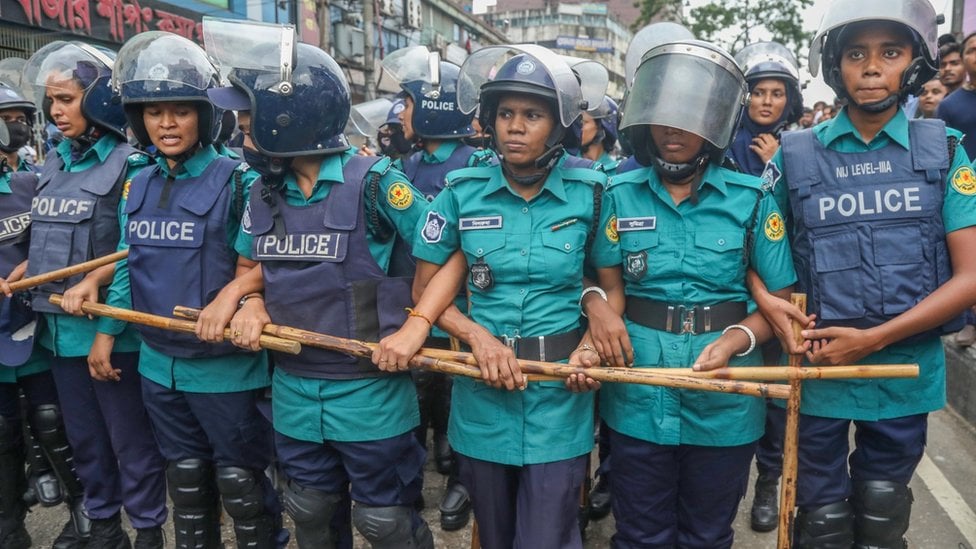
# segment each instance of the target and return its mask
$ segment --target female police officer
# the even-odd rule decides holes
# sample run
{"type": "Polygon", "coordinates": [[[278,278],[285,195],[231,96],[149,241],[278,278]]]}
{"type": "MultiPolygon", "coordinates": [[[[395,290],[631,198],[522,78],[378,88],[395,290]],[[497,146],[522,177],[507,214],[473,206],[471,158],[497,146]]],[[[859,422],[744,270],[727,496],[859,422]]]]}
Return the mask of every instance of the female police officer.
{"type": "MultiPolygon", "coordinates": [[[[228,284],[234,277],[238,259],[233,247],[242,214],[232,208],[235,196],[258,176],[236,160],[219,156],[213,145],[219,130],[218,114],[208,99],[207,89],[217,85],[217,72],[201,47],[173,33],[154,31],[140,34],[127,42],[120,51],[113,77],[132,131],[141,144],[157,149],[156,164],[143,170],[133,180],[126,197],[123,246],[129,246],[128,264],[118,268],[106,302],[159,315],[170,315],[175,305],[227,307],[233,312],[243,293],[228,284]]],[[[167,466],[167,479],[173,504],[177,547],[211,546],[219,542],[219,498],[233,521],[238,547],[274,548],[280,525],[280,506],[264,471],[271,459],[270,427],[257,411],[256,398],[270,382],[265,354],[243,353],[231,344],[203,343],[196,337],[140,326],[143,342],[139,364],[145,403],[167,466]]],[[[112,336],[100,333],[93,348],[91,363],[105,369],[108,358],[102,349],[110,347],[112,336]]]]}
{"type": "MultiPolygon", "coordinates": [[[[642,365],[707,368],[759,362],[756,344],[772,335],[761,315],[747,313],[746,268],[755,269],[771,287],[787,293],[795,279],[781,218],[771,198],[761,192],[759,179],[720,168],[747,97],[743,75],[730,55],[706,42],[681,41],[652,48],[638,68],[622,125],[643,168],[617,176],[604,201],[603,222],[593,250],[600,282],[616,314],[625,313],[626,334],[620,321],[593,317],[606,303],[597,289],[584,294],[595,344],[602,356],[619,365],[631,357],[629,345],[642,365]]],[[[763,428],[763,401],[744,396],[622,384],[603,387],[600,413],[611,429],[613,511],[618,525],[613,546],[622,548],[655,546],[727,548],[732,545],[732,522],[740,499],[744,495],[754,448],[763,428]]]]}
{"type": "MultiPolygon", "coordinates": [[[[252,143],[265,159],[259,193],[252,194],[237,245],[239,253],[259,262],[265,299],[248,299],[231,323],[236,345],[253,346],[267,321],[368,340],[392,331],[405,318],[404,307],[410,303],[409,280],[387,277],[392,233],[410,240],[426,203],[400,171],[390,170],[388,158],[356,156],[340,136],[349,113],[349,88],[338,64],[322,50],[306,44],[295,44],[292,28],[245,26],[237,21],[206,21],[207,49],[230,69],[229,81],[250,99],[252,143]]],[[[355,501],[351,521],[374,548],[432,548],[432,535],[412,506],[418,497],[425,453],[412,432],[419,421],[416,394],[409,375],[386,375],[367,362],[337,353],[305,347],[298,356],[276,354],[273,393],[275,444],[279,462],[288,481],[283,493],[285,507],[295,523],[295,536],[301,548],[334,548],[337,536],[329,524],[345,492],[355,501]]]]}
{"type": "MultiPolygon", "coordinates": [[[[40,286],[33,294],[33,309],[44,313],[45,326],[39,337],[41,345],[53,352],[52,367],[76,470],[85,490],[85,506],[92,521],[91,546],[127,547],[130,542],[121,527],[119,509],[124,505],[130,520],[139,532],[136,543],[162,547],[161,524],[166,520],[164,466],[142,400],[141,379],[137,372],[139,342],[132,329],[104,319],[97,322],[82,315],[80,307],[83,301],[99,301],[101,287],[109,284],[115,266],[106,266],[90,273],[40,286]],[[86,360],[98,326],[119,335],[107,350],[111,355],[111,368],[107,376],[97,373],[86,360]],[[64,293],[62,309],[52,306],[46,298],[53,293],[64,293]]],[[[31,240],[27,275],[32,275],[71,265],[115,251],[120,235],[118,206],[124,190],[134,173],[146,164],[146,158],[125,143],[125,118],[121,106],[111,98],[109,83],[114,53],[78,42],[55,42],[37,51],[24,68],[24,83],[35,87],[35,96],[43,100],[45,115],[66,137],[48,157],[39,181],[31,215],[31,240]]]]}
{"type": "MultiPolygon", "coordinates": [[[[587,237],[595,222],[595,202],[606,176],[588,168],[567,168],[561,144],[568,127],[580,115],[583,94],[574,74],[564,60],[539,46],[490,47],[474,53],[462,66],[458,101],[464,111],[472,112],[480,100],[480,118],[501,161],[500,165],[462,169],[450,174],[447,187],[431,204],[413,248],[418,261],[417,287],[439,291],[429,277],[459,249],[468,263],[469,319],[452,307],[440,319],[440,325],[470,346],[481,367],[485,384],[466,378],[455,378],[449,436],[460,463],[461,480],[471,494],[483,548],[531,547],[568,548],[581,546],[576,512],[587,456],[592,444],[592,395],[568,393],[560,383],[542,382],[525,385],[515,358],[581,362],[584,354],[595,361],[596,355],[582,346],[578,302],[587,237]]],[[[390,339],[373,358],[383,367],[403,367],[416,346],[403,348],[390,339]]],[[[407,339],[421,323],[413,318],[400,335],[407,339]]]]}
{"type": "Polygon", "coordinates": [[[913,499],[908,484],[925,450],[927,413],[945,405],[945,360],[939,334],[959,328],[951,321],[973,303],[976,292],[976,208],[976,176],[958,142],[960,134],[937,120],[908,120],[899,105],[936,73],[936,13],[927,0],[870,1],[838,0],[829,7],[811,47],[810,71],[822,71],[826,82],[848,103],[836,118],[811,130],[784,134],[782,145],[763,178],[788,215],[800,289],[808,293],[811,312],[817,315],[818,326],[804,335],[818,343],[809,357],[812,362],[834,364],[918,363],[921,371],[918,379],[813,381],[804,383],[801,411],[795,546],[800,547],[903,547],[913,499]],[[854,421],[856,450],[848,452],[850,422],[854,421]]]}

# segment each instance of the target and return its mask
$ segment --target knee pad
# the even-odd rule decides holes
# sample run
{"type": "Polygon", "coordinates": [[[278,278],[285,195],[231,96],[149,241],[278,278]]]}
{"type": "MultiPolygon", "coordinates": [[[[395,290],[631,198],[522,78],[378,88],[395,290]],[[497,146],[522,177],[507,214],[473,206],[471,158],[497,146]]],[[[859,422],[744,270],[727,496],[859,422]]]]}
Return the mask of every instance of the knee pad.
{"type": "Polygon", "coordinates": [[[897,482],[885,481],[864,481],[854,483],[854,493],[852,499],[855,516],[855,547],[859,549],[880,549],[903,548],[905,544],[903,538],[908,529],[913,496],[909,486],[897,482]]]}
{"type": "Polygon", "coordinates": [[[853,530],[854,518],[852,506],[846,501],[842,501],[822,506],[812,510],[798,512],[794,523],[794,539],[793,546],[799,549],[850,549],[854,540],[853,530]]]}
{"type": "Polygon", "coordinates": [[[217,467],[217,486],[228,514],[235,520],[247,520],[256,518],[264,514],[264,488],[260,481],[251,470],[238,467],[217,467]]]}
{"type": "Polygon", "coordinates": [[[357,503],[352,509],[352,520],[355,527],[371,545],[372,549],[405,549],[409,548],[426,549],[433,549],[433,540],[432,535],[425,522],[421,521],[416,530],[413,525],[413,513],[411,508],[403,506],[383,507],[373,507],[357,503]]]}
{"type": "Polygon", "coordinates": [[[33,426],[35,430],[33,434],[37,442],[48,459],[53,470],[65,488],[65,496],[72,500],[83,497],[83,488],[77,476],[74,465],[72,452],[66,434],[60,408],[53,404],[46,404],[37,407],[32,413],[33,426]]]}
{"type": "Polygon", "coordinates": [[[301,487],[293,481],[288,481],[283,494],[283,503],[287,512],[294,522],[296,540],[300,548],[314,548],[331,549],[335,547],[336,537],[331,526],[331,522],[342,498],[341,494],[327,492],[301,487]]]}
{"type": "Polygon", "coordinates": [[[202,514],[212,512],[217,502],[218,496],[214,486],[213,471],[213,466],[211,462],[200,459],[186,459],[168,462],[166,472],[167,483],[170,497],[177,512],[197,512],[202,514]]]}

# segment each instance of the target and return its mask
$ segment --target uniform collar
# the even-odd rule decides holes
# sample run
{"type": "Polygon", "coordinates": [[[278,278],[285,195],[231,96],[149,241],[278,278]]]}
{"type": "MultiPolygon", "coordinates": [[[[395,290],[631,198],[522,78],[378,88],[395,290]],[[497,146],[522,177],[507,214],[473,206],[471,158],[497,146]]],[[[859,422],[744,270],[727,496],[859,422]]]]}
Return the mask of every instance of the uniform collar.
{"type": "MultiPolygon", "coordinates": [[[[212,145],[208,145],[197,150],[196,153],[183,163],[181,172],[175,175],[177,179],[189,177],[191,178],[200,176],[205,171],[212,161],[220,157],[212,145]]],[[[170,175],[170,170],[166,159],[161,155],[157,155],[155,160],[164,175],[170,175]]]]}
{"type": "MultiPolygon", "coordinates": [[[[557,167],[551,170],[543,184],[537,196],[547,192],[562,202],[567,202],[567,197],[565,187],[560,170],[563,160],[561,159],[557,167]]],[[[486,194],[491,194],[499,191],[503,189],[517,196],[516,191],[509,185],[507,180],[500,165],[493,170],[492,178],[486,185],[486,194]]]]}
{"type": "Polygon", "coordinates": [[[66,168],[82,163],[89,159],[96,163],[100,163],[105,161],[117,145],[121,143],[121,139],[112,132],[107,132],[96,141],[94,145],[81,152],[77,159],[72,159],[72,139],[65,139],[60,142],[57,147],[57,151],[63,162],[66,168]]]}
{"type": "MultiPolygon", "coordinates": [[[[728,195],[727,185],[724,178],[721,173],[721,168],[712,162],[708,162],[698,187],[699,195],[703,190],[707,186],[714,188],[724,196],[728,195]]],[[[644,167],[643,169],[648,173],[647,181],[652,190],[659,186],[661,190],[664,194],[668,194],[656,170],[652,167],[644,167]]]]}
{"type": "Polygon", "coordinates": [[[422,162],[430,164],[439,164],[448,160],[460,144],[458,140],[445,140],[440,142],[440,143],[433,153],[429,153],[425,150],[421,151],[422,156],[421,158],[422,162]]]}
{"type": "MultiPolygon", "coordinates": [[[[340,184],[344,183],[343,166],[355,153],[355,149],[350,148],[343,152],[338,154],[330,154],[323,157],[321,161],[319,171],[316,182],[313,188],[312,197],[308,200],[313,200],[317,195],[319,189],[323,187],[323,184],[340,184]]],[[[304,199],[304,196],[298,187],[297,180],[293,171],[289,170],[285,176],[284,181],[286,188],[295,192],[304,199]]]]}
{"type": "MultiPolygon", "coordinates": [[[[824,123],[824,129],[821,135],[824,146],[829,148],[834,141],[849,136],[860,143],[864,143],[863,139],[849,118],[847,107],[843,107],[836,117],[824,123]]],[[[909,121],[902,109],[898,108],[891,120],[889,120],[868,145],[869,146],[876,142],[883,136],[898,144],[908,151],[909,147],[909,121]]]]}

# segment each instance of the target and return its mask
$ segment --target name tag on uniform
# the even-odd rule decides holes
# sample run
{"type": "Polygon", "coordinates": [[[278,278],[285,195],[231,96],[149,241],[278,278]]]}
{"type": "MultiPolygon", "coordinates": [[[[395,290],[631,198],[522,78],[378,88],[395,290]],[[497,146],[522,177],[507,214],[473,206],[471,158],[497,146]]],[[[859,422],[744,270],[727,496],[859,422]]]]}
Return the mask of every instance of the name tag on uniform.
{"type": "Polygon", "coordinates": [[[279,239],[273,235],[264,235],[257,238],[255,245],[256,253],[254,259],[259,261],[268,259],[306,261],[323,261],[334,262],[341,261],[345,256],[345,240],[340,233],[307,234],[287,234],[284,239],[279,239]]]}
{"type": "Polygon", "coordinates": [[[459,230],[463,231],[468,230],[474,230],[495,229],[502,228],[502,216],[492,216],[465,218],[459,218],[459,230]]]}
{"type": "Polygon", "coordinates": [[[619,218],[617,220],[617,232],[644,231],[652,230],[656,229],[656,216],[649,217],[641,217],[619,218]]]}

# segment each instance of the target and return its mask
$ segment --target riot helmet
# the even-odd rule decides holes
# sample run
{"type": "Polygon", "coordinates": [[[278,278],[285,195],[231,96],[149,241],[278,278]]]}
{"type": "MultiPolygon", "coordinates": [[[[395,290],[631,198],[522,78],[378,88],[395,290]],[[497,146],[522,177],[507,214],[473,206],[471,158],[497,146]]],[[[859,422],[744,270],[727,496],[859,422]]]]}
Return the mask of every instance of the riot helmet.
{"type": "Polygon", "coordinates": [[[635,75],[634,83],[621,123],[621,130],[633,146],[636,159],[643,165],[654,165],[657,170],[673,179],[681,179],[704,167],[707,162],[721,163],[727,149],[731,145],[747,100],[747,86],[742,72],[732,56],[713,44],[696,40],[687,40],[661,45],[647,52],[635,75]],[[665,166],[650,135],[650,125],[670,127],[697,135],[705,141],[697,158],[687,164],[665,166]],[[680,97],[681,101],[674,101],[673,97],[680,97]]]}
{"type": "Polygon", "coordinates": [[[754,43],[746,46],[735,55],[735,59],[743,72],[750,92],[759,81],[767,79],[775,79],[781,81],[785,85],[787,96],[787,105],[784,111],[782,121],[788,123],[794,123],[802,116],[803,102],[799,82],[798,62],[792,52],[780,43],[770,41],[754,43]]]}
{"type": "Polygon", "coordinates": [[[220,115],[208,98],[207,89],[220,85],[218,71],[201,47],[182,36],[162,31],[152,31],[139,34],[125,43],[119,53],[113,73],[112,84],[120,95],[129,125],[141,145],[148,146],[152,144],[143,119],[143,109],[147,103],[178,102],[194,104],[198,114],[198,139],[200,144],[209,145],[216,141],[220,126],[220,115]]]}
{"type": "Polygon", "coordinates": [[[604,96],[595,109],[589,110],[584,113],[593,118],[597,128],[595,136],[588,142],[583,142],[583,119],[578,120],[573,126],[573,131],[576,139],[580,144],[581,151],[585,153],[590,146],[599,144],[604,151],[609,152],[613,150],[618,138],[618,104],[608,96],[604,96]]]}
{"type": "Polygon", "coordinates": [[[348,149],[348,143],[342,134],[350,113],[350,91],[341,68],[329,55],[317,47],[297,42],[294,27],[205,17],[203,24],[207,50],[218,62],[221,67],[229,70],[228,79],[233,86],[246,94],[249,99],[251,118],[251,138],[258,152],[272,158],[286,158],[334,153],[348,149]]]}
{"type": "Polygon", "coordinates": [[[75,41],[57,41],[44,46],[32,55],[24,67],[23,79],[24,91],[28,99],[37,104],[39,99],[46,119],[54,123],[50,115],[50,101],[45,94],[47,90],[65,86],[69,80],[75,82],[82,91],[81,112],[89,126],[87,132],[90,136],[96,127],[114,133],[124,140],[126,119],[121,105],[111,88],[110,80],[115,58],[115,52],[102,47],[75,41]]]}
{"type": "Polygon", "coordinates": [[[843,47],[851,36],[852,25],[867,22],[890,22],[904,27],[912,37],[913,59],[902,75],[899,93],[880,101],[868,104],[854,104],[857,108],[869,112],[881,112],[919,92],[923,85],[938,73],[938,36],[937,30],[938,18],[929,0],[835,0],[828,8],[822,19],[819,29],[811,44],[809,58],[810,73],[815,77],[822,70],[824,80],[839,97],[850,99],[841,77],[840,64],[843,47]]]}
{"type": "Polygon", "coordinates": [[[625,83],[628,90],[633,86],[634,77],[644,55],[656,46],[681,40],[695,40],[694,34],[687,28],[679,24],[671,22],[659,22],[647,25],[635,34],[628,47],[625,57],[625,83]]]}
{"type": "Polygon", "coordinates": [[[460,68],[455,64],[441,60],[438,52],[429,52],[424,45],[399,49],[387,56],[383,62],[384,71],[392,76],[398,83],[404,94],[413,101],[413,107],[410,124],[418,139],[456,139],[475,134],[471,126],[472,114],[460,112],[457,103],[457,85],[460,68]]]}
{"type": "Polygon", "coordinates": [[[11,110],[21,110],[24,114],[27,122],[13,121],[4,121],[0,124],[6,137],[0,143],[0,150],[4,153],[12,153],[29,143],[36,109],[33,103],[27,100],[17,88],[4,81],[0,81],[0,111],[11,110]]]}

